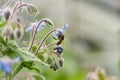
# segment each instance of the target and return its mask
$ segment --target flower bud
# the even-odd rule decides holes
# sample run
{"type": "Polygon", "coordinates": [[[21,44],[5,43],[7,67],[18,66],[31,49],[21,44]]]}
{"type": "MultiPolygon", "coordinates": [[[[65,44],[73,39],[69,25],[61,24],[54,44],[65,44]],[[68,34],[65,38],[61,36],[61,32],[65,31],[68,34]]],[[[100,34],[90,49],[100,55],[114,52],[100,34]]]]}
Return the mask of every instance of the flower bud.
{"type": "Polygon", "coordinates": [[[60,67],[59,63],[57,62],[59,61],[54,61],[53,59],[51,66],[49,67],[55,71],[59,69],[60,67]]]}
{"type": "Polygon", "coordinates": [[[58,60],[59,62],[60,67],[63,67],[64,63],[64,59],[62,58],[61,58],[58,60]]]}
{"type": "Polygon", "coordinates": [[[32,15],[35,16],[39,13],[37,9],[34,5],[28,4],[27,7],[28,12],[32,15]]]}
{"type": "Polygon", "coordinates": [[[6,8],[3,13],[4,18],[7,20],[8,20],[11,14],[10,8],[6,8]]]}
{"type": "Polygon", "coordinates": [[[23,35],[23,30],[20,25],[21,24],[17,24],[17,26],[15,30],[15,35],[17,39],[21,39],[23,35]]]}
{"type": "Polygon", "coordinates": [[[11,34],[10,35],[10,39],[12,39],[13,41],[14,37],[14,33],[13,33],[11,34]]]}
{"type": "Polygon", "coordinates": [[[4,30],[3,31],[3,36],[7,37],[11,35],[13,32],[13,30],[11,26],[6,26],[4,30]]]}
{"type": "Polygon", "coordinates": [[[63,48],[61,46],[56,46],[58,47],[54,48],[54,51],[55,49],[58,54],[62,54],[63,52],[63,48]]]}
{"type": "Polygon", "coordinates": [[[47,26],[52,27],[50,26],[54,27],[54,23],[49,19],[47,18],[45,18],[40,21],[44,21],[47,26]]]}

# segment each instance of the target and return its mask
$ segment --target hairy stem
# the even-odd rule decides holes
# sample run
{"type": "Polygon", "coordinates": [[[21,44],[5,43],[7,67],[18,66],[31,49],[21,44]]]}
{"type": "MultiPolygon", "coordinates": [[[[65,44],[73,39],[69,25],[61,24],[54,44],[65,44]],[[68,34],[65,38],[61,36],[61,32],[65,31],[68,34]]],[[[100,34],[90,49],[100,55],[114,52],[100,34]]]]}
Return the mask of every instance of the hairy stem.
{"type": "Polygon", "coordinates": [[[49,48],[56,45],[58,43],[55,42],[53,43],[52,43],[46,46],[48,47],[45,48],[49,48]]]}
{"type": "Polygon", "coordinates": [[[56,55],[57,55],[58,58],[62,58],[60,57],[62,56],[57,53],[53,51],[49,51],[52,53],[56,55]]]}
{"type": "Polygon", "coordinates": [[[39,46],[35,53],[35,55],[38,55],[38,53],[40,49],[42,46],[42,45],[48,37],[49,35],[58,30],[53,30],[49,32],[48,32],[42,40],[40,41],[39,46]]]}
{"type": "Polygon", "coordinates": [[[26,3],[23,3],[19,5],[16,9],[18,9],[24,6],[28,6],[27,5],[26,3]]]}
{"type": "Polygon", "coordinates": [[[12,19],[16,11],[20,8],[24,6],[28,6],[27,5],[26,3],[20,4],[22,3],[17,3],[14,8],[11,16],[10,19],[12,19]]]}
{"type": "MultiPolygon", "coordinates": [[[[33,45],[35,38],[35,36],[37,32],[37,30],[39,26],[43,21],[40,21],[34,31],[32,35],[32,38],[30,46],[28,50],[29,51],[30,51],[33,45]]],[[[23,68],[22,63],[22,61],[18,66],[13,74],[13,77],[23,68]]]]}
{"type": "Polygon", "coordinates": [[[40,24],[45,21],[43,20],[41,20],[38,24],[34,31],[32,33],[32,37],[29,48],[28,47],[28,51],[30,51],[34,43],[37,32],[37,28],[38,29],[40,24]]]}
{"type": "Polygon", "coordinates": [[[11,19],[12,19],[17,7],[19,4],[20,3],[16,3],[15,8],[14,6],[12,14],[10,18],[11,19]]]}

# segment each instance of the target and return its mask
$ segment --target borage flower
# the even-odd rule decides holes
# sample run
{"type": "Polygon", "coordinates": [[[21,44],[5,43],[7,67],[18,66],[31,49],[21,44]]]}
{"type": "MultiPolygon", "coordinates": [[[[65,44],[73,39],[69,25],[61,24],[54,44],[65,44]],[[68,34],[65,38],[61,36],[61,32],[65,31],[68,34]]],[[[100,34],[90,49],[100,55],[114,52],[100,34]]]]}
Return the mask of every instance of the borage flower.
{"type": "Polygon", "coordinates": [[[62,27],[64,28],[58,29],[57,30],[54,34],[53,33],[54,37],[61,35],[68,27],[68,24],[66,24],[62,27]]]}
{"type": "Polygon", "coordinates": [[[56,37],[57,37],[63,33],[68,27],[68,24],[65,24],[62,28],[58,29],[57,30],[57,31],[53,33],[53,36],[49,39],[51,40],[56,37]]]}
{"type": "Polygon", "coordinates": [[[60,46],[58,46],[55,48],[54,49],[58,54],[62,54],[64,49],[63,50],[62,46],[58,45],[60,46]]]}
{"type": "MultiPolygon", "coordinates": [[[[28,32],[32,31],[35,25],[36,28],[39,22],[34,22],[36,23],[32,23],[30,27],[29,27],[24,31],[28,32]]],[[[40,31],[38,30],[43,30],[45,25],[45,22],[42,22],[39,26],[37,30],[40,31]]]]}
{"type": "Polygon", "coordinates": [[[2,59],[0,61],[0,65],[2,70],[7,74],[9,74],[11,72],[13,63],[17,62],[21,59],[18,57],[14,58],[16,59],[11,59],[7,56],[6,56],[2,57],[2,59]]]}

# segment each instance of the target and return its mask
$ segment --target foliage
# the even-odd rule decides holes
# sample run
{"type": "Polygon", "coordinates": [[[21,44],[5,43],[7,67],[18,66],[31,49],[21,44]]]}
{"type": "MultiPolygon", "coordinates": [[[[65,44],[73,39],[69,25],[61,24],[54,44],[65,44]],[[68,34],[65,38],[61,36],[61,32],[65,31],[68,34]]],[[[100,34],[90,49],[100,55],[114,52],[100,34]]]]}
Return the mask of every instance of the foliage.
{"type": "MultiPolygon", "coordinates": [[[[64,32],[67,28],[68,26],[66,23],[63,28],[58,29],[54,29],[54,25],[52,21],[50,19],[46,18],[40,20],[32,23],[30,27],[29,27],[25,30],[26,29],[22,27],[23,23],[21,23],[20,19],[16,17],[16,13],[19,12],[20,12],[20,10],[25,8],[29,13],[31,15],[35,16],[39,13],[37,8],[33,5],[28,3],[23,2],[22,0],[17,0],[19,1],[15,2],[14,8],[11,8],[9,5],[11,4],[12,0],[8,0],[10,1],[6,2],[5,7],[0,11],[2,11],[0,14],[0,49],[0,62],[1,70],[5,73],[5,77],[1,77],[0,79],[6,78],[4,79],[9,80],[18,80],[22,79],[23,80],[22,78],[30,80],[36,79],[36,80],[40,79],[45,80],[44,76],[41,75],[41,70],[39,66],[46,66],[55,71],[60,69],[64,64],[64,60],[62,56],[63,50],[64,50],[62,46],[61,45],[64,40],[63,30],[64,32]],[[22,41],[22,38],[24,34],[24,32],[27,33],[31,32],[30,41],[22,41]],[[36,38],[36,35],[40,35],[39,32],[43,33],[45,28],[49,28],[49,31],[44,34],[41,38],[36,38]],[[29,70],[31,72],[24,72],[22,71],[23,67],[25,70],[25,68],[29,70]],[[18,42],[22,42],[20,46],[18,42]],[[23,76],[25,77],[20,77],[23,76]]],[[[21,15],[20,17],[22,17],[21,15]]]]}

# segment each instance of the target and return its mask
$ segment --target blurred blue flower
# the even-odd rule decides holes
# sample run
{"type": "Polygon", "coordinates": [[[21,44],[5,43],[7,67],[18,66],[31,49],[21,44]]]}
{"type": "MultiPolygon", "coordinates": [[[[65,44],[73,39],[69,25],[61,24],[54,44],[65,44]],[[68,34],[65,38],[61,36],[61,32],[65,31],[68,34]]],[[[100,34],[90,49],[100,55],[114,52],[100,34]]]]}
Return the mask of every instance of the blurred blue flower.
{"type": "Polygon", "coordinates": [[[9,74],[11,72],[13,63],[17,62],[21,59],[18,57],[14,58],[16,59],[11,59],[7,56],[6,56],[2,57],[2,59],[0,61],[0,66],[3,71],[7,74],[9,74]]]}
{"type": "MultiPolygon", "coordinates": [[[[33,24],[24,31],[29,32],[33,30],[33,26],[37,27],[38,23],[39,22],[34,22],[36,23],[31,23],[33,24]]],[[[42,22],[39,26],[37,30],[43,30],[45,25],[45,22],[42,22]]]]}

